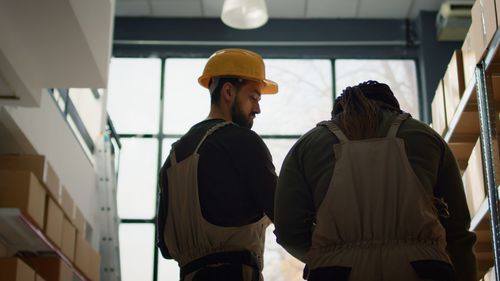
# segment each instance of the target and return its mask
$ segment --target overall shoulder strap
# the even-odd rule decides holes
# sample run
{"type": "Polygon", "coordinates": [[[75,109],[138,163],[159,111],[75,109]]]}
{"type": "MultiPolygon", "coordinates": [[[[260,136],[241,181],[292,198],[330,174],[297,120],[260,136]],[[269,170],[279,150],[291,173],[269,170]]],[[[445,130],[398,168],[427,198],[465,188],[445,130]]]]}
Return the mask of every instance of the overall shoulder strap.
{"type": "Polygon", "coordinates": [[[396,135],[402,122],[403,121],[407,119],[407,118],[411,116],[407,113],[402,113],[404,114],[400,114],[395,118],[390,127],[387,134],[387,137],[396,137],[396,135]]]}
{"type": "Polygon", "coordinates": [[[330,132],[336,136],[339,140],[341,143],[348,142],[349,140],[338,126],[332,121],[324,121],[317,124],[319,126],[326,126],[330,132]]]}
{"type": "Polygon", "coordinates": [[[175,150],[175,144],[177,143],[173,143],[171,147],[170,154],[170,158],[171,166],[175,166],[173,165],[177,164],[177,162],[175,150]]]}
{"type": "Polygon", "coordinates": [[[219,129],[227,125],[232,124],[232,122],[231,121],[227,121],[225,122],[219,123],[210,128],[205,134],[201,140],[198,144],[194,152],[194,153],[198,153],[198,151],[201,146],[207,137],[209,136],[219,129]]]}

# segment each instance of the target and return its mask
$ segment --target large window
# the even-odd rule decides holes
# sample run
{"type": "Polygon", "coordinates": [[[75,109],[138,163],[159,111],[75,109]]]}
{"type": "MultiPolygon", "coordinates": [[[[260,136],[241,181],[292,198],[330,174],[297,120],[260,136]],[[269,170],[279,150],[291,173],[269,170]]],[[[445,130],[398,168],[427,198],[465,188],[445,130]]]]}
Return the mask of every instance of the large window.
{"type": "MultiPolygon", "coordinates": [[[[153,254],[155,250],[154,242],[154,225],[150,223],[122,223],[119,228],[121,271],[123,281],[142,280],[153,280],[154,258],[153,254]]],[[[169,280],[168,279],[160,279],[162,280],[169,280]]]]}
{"type": "Polygon", "coordinates": [[[118,208],[118,214],[121,218],[134,219],[152,219],[155,214],[155,208],[157,180],[156,181],[157,174],[158,140],[153,138],[127,138],[122,139],[121,162],[118,180],[118,186],[117,199],[119,203],[118,208]]]}
{"type": "Polygon", "coordinates": [[[192,125],[206,118],[209,112],[210,97],[206,90],[199,85],[197,80],[207,60],[205,59],[167,59],[165,66],[165,72],[164,76],[165,82],[164,113],[163,131],[168,134],[183,134],[187,132],[192,125]]]}
{"type": "Polygon", "coordinates": [[[419,118],[419,110],[418,89],[415,62],[411,60],[336,60],[335,63],[337,88],[339,93],[348,86],[355,85],[368,80],[375,80],[389,85],[399,102],[402,109],[410,114],[417,119],[419,118]]]}
{"type": "Polygon", "coordinates": [[[159,114],[161,67],[161,59],[112,59],[110,67],[108,110],[110,115],[113,119],[116,130],[121,134],[129,133],[138,134],[151,134],[158,133],[159,129],[158,122],[159,118],[159,114]]]}
{"type": "Polygon", "coordinates": [[[333,100],[332,97],[332,73],[331,62],[328,60],[295,60],[271,59],[265,61],[266,65],[266,74],[270,79],[274,79],[279,84],[279,93],[275,95],[263,96],[261,103],[261,109],[262,113],[254,121],[254,130],[261,135],[298,135],[302,134],[313,127],[319,121],[329,118],[333,100]]]}
{"type": "MultiPolygon", "coordinates": [[[[122,147],[118,185],[118,211],[121,218],[120,237],[123,281],[142,280],[176,280],[179,270],[176,262],[163,259],[154,244],[157,177],[159,169],[168,155],[171,145],[193,125],[207,117],[210,103],[208,91],[197,84],[197,80],[207,59],[173,59],[113,59],[111,65],[108,108],[122,141],[122,147]]],[[[401,94],[409,102],[401,104],[415,106],[418,117],[418,103],[413,62],[337,60],[334,64],[331,60],[269,59],[265,61],[267,76],[279,84],[279,93],[275,95],[264,95],[261,101],[261,112],[255,120],[253,129],[263,138],[271,153],[278,175],[285,156],[297,139],[320,121],[329,119],[335,94],[348,85],[356,84],[363,80],[376,79],[389,84],[397,95],[401,94]],[[390,65],[382,72],[377,69],[386,62],[390,65]],[[333,73],[336,73],[336,80],[333,84],[333,73]],[[371,66],[374,61],[379,65],[371,66]],[[406,70],[406,76],[400,76],[406,70]]],[[[302,280],[303,264],[291,256],[278,245],[271,225],[267,230],[264,277],[269,281],[302,280]]]]}

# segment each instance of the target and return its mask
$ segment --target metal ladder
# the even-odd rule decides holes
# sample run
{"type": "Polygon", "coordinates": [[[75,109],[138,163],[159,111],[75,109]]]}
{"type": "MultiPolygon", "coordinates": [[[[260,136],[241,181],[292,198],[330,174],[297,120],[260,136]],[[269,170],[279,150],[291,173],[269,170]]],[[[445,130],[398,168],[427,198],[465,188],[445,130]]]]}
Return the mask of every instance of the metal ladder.
{"type": "Polygon", "coordinates": [[[100,244],[99,249],[101,256],[101,280],[106,281],[117,281],[121,280],[119,241],[118,229],[120,220],[117,213],[117,174],[115,168],[115,156],[109,135],[107,132],[98,140],[95,154],[96,164],[96,172],[98,176],[98,192],[100,208],[100,218],[99,222],[100,230],[100,244]]]}

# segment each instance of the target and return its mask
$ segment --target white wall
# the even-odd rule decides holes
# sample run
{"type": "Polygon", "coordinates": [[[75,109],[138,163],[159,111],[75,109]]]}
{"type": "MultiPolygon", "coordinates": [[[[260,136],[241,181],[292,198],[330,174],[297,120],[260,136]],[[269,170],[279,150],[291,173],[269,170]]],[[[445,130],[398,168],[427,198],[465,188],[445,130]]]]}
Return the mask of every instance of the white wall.
{"type": "Polygon", "coordinates": [[[0,95],[17,97],[17,99],[0,99],[0,105],[10,105],[38,106],[42,88],[107,88],[109,62],[111,54],[112,35],[114,16],[114,0],[60,0],[42,1],[16,0],[14,1],[0,1],[0,74],[5,80],[2,87],[7,92],[0,95]]]}
{"type": "MultiPolygon", "coordinates": [[[[42,95],[40,108],[33,108],[9,106],[0,107],[0,123],[7,132],[3,133],[0,127],[0,136],[9,134],[17,139],[29,141],[37,154],[45,155],[66,188],[94,230],[92,239],[95,246],[98,239],[98,210],[99,202],[97,186],[97,176],[93,165],[84,152],[80,144],[63,117],[52,97],[45,90],[42,95]]],[[[26,149],[18,148],[18,153],[33,153],[26,149]]],[[[1,141],[3,147],[4,140],[1,141]]]]}

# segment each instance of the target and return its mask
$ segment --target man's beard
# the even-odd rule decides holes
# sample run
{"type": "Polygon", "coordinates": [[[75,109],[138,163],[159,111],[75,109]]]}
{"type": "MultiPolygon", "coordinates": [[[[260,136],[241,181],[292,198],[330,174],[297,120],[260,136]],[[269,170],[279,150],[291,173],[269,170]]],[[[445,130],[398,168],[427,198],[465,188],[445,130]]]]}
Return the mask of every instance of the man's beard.
{"type": "Polygon", "coordinates": [[[238,105],[238,102],[237,97],[231,108],[232,121],[242,127],[246,128],[251,129],[253,125],[253,119],[252,119],[244,114],[237,105],[238,105]]]}

